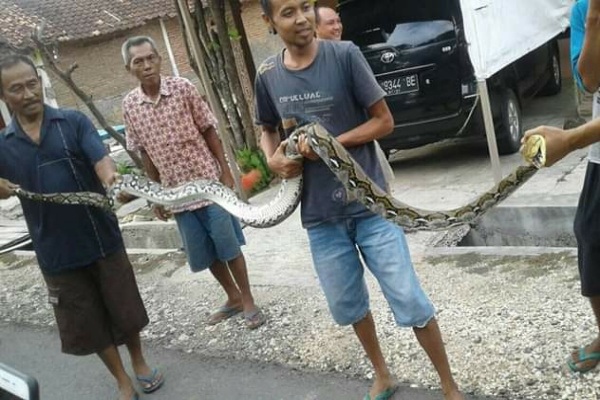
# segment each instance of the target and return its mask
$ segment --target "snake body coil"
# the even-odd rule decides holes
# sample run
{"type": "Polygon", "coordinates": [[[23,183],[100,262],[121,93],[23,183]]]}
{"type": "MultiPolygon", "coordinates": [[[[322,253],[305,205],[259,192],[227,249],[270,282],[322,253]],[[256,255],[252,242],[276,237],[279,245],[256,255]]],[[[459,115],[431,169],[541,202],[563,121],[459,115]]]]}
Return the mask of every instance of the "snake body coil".
{"type": "MultiPolygon", "coordinates": [[[[359,201],[372,211],[393,222],[411,230],[436,230],[469,223],[510,194],[521,184],[534,174],[538,167],[543,165],[545,159],[543,138],[536,137],[530,145],[526,144],[525,156],[533,166],[520,166],[493,188],[465,206],[450,211],[434,211],[418,209],[395,199],[372,182],[362,168],[334,138],[319,124],[314,123],[298,128],[290,137],[287,153],[289,157],[298,157],[295,144],[298,135],[306,134],[311,147],[343,184],[347,191],[349,199],[359,201]]],[[[167,206],[184,205],[202,199],[209,200],[219,205],[248,225],[259,228],[263,228],[273,226],[281,222],[294,212],[300,201],[302,186],[302,177],[282,181],[276,196],[265,204],[254,205],[244,202],[237,197],[234,191],[218,182],[205,180],[194,181],[174,188],[166,188],[143,177],[132,175],[122,175],[110,189],[107,197],[98,193],[84,192],[43,194],[17,189],[16,194],[20,197],[32,200],[58,203],[87,205],[112,210],[114,197],[121,191],[143,198],[155,203],[167,206]]]]}

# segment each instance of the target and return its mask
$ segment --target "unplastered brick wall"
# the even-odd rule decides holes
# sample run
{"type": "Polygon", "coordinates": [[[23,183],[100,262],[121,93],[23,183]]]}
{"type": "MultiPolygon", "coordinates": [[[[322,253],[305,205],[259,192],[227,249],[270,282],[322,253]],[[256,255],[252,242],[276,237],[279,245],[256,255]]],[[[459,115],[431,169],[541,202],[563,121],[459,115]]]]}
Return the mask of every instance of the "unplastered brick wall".
{"type": "Polygon", "coordinates": [[[269,56],[275,54],[282,49],[283,45],[280,39],[277,35],[270,34],[266,25],[262,18],[262,12],[259,0],[253,0],[242,3],[242,10],[241,15],[251,49],[254,61],[257,67],[269,56]]]}
{"type": "MultiPolygon", "coordinates": [[[[163,59],[162,66],[162,73],[166,75],[172,75],[172,69],[163,37],[159,21],[154,20],[141,27],[127,31],[117,35],[94,39],[96,40],[61,44],[57,50],[61,68],[65,69],[75,61],[79,66],[73,74],[73,79],[81,89],[93,99],[96,105],[111,125],[118,125],[123,123],[121,107],[122,98],[133,88],[137,85],[137,81],[125,69],[121,54],[121,45],[128,37],[140,35],[151,36],[156,42],[163,59]]],[[[165,21],[166,28],[177,65],[180,74],[197,84],[198,80],[189,65],[184,43],[177,19],[173,18],[165,21]]],[[[75,108],[87,114],[93,118],[86,105],[61,81],[50,74],[54,90],[60,107],[75,108]]]]}

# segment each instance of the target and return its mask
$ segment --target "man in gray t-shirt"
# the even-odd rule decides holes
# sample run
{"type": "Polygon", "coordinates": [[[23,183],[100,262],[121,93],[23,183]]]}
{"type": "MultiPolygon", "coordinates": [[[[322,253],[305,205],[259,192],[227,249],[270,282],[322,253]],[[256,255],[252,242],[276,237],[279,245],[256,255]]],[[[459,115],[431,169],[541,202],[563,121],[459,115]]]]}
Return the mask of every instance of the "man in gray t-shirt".
{"type": "MultiPolygon", "coordinates": [[[[300,70],[291,71],[284,65],[281,54],[268,58],[260,67],[256,79],[257,122],[264,126],[276,127],[282,120],[287,132],[296,126],[317,121],[333,135],[338,136],[368,121],[367,108],[383,98],[385,93],[374,80],[372,71],[357,47],[349,42],[319,41],[319,50],[312,64],[300,70]]],[[[308,159],[304,163],[304,188],[302,198],[302,222],[305,228],[324,222],[350,216],[356,217],[370,215],[369,211],[358,202],[348,203],[343,186],[321,161],[308,159]]],[[[350,153],[381,188],[385,188],[385,180],[375,150],[374,144],[372,140],[362,145],[349,148],[350,153]]]]}
{"type": "Polygon", "coordinates": [[[314,121],[324,126],[351,154],[375,182],[383,188],[384,178],[372,141],[393,131],[393,119],[384,98],[385,93],[379,86],[359,49],[353,43],[316,40],[314,36],[315,16],[311,1],[305,0],[261,0],[265,19],[273,31],[278,31],[286,47],[281,53],[266,60],[259,68],[256,79],[256,119],[263,132],[261,143],[271,169],[285,179],[302,173],[305,182],[302,195],[302,222],[307,231],[314,265],[333,317],[339,325],[352,325],[375,369],[375,380],[365,399],[385,400],[391,398],[397,386],[387,367],[381,351],[369,305],[369,296],[363,275],[364,271],[360,256],[377,279],[399,326],[412,327],[439,374],[444,395],[447,400],[464,400],[453,379],[431,302],[423,291],[414,271],[404,234],[401,228],[372,213],[359,203],[347,199],[343,186],[309,147],[305,138],[300,138],[299,147],[304,159],[303,164],[286,158],[278,127],[282,127],[286,135],[297,126],[314,121]]]}

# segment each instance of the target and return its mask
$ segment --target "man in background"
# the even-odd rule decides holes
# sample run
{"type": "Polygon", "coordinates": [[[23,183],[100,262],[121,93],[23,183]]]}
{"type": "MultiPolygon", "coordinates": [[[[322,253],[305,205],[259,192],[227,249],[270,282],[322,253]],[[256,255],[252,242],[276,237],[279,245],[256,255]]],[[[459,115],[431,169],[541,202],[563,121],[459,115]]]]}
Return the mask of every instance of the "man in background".
{"type": "Polygon", "coordinates": [[[343,26],[339,15],[336,11],[329,7],[316,7],[315,10],[316,34],[319,39],[334,40],[341,40],[343,30],[343,26]]]}
{"type": "MultiPolygon", "coordinates": [[[[315,7],[315,13],[316,35],[318,39],[339,41],[341,39],[343,31],[343,25],[339,14],[331,7],[315,7]]],[[[385,179],[385,186],[383,189],[390,193],[391,193],[390,183],[394,180],[394,172],[385,154],[382,150],[378,142],[374,140],[377,155],[383,171],[385,179]]]]}

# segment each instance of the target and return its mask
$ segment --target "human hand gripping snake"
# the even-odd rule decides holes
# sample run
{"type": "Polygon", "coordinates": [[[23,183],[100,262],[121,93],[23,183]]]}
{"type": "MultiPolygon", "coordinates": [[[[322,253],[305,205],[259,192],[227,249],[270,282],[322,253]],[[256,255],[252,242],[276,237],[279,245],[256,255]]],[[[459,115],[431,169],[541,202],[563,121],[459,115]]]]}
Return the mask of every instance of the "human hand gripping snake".
{"type": "MultiPolygon", "coordinates": [[[[358,200],[373,212],[410,230],[438,230],[471,223],[494,205],[503,200],[545,164],[545,142],[543,136],[533,135],[523,146],[523,156],[529,165],[519,166],[493,188],[466,205],[452,210],[442,211],[425,210],[413,207],[394,198],[383,190],[368,177],[362,168],[350,155],[342,145],[319,124],[313,123],[296,129],[289,138],[285,154],[291,158],[299,157],[296,145],[299,135],[305,134],[311,147],[345,187],[349,200],[358,200]]],[[[54,193],[46,194],[28,192],[19,188],[14,193],[21,198],[71,205],[76,204],[98,207],[112,212],[115,197],[122,191],[165,206],[180,206],[202,199],[209,200],[219,205],[246,224],[258,228],[265,228],[279,224],[295,211],[300,201],[302,186],[302,177],[282,180],[276,196],[265,204],[249,204],[239,199],[233,190],[216,181],[199,180],[172,188],[166,188],[144,177],[130,174],[120,176],[108,191],[107,196],[92,192],[54,193]]]]}

